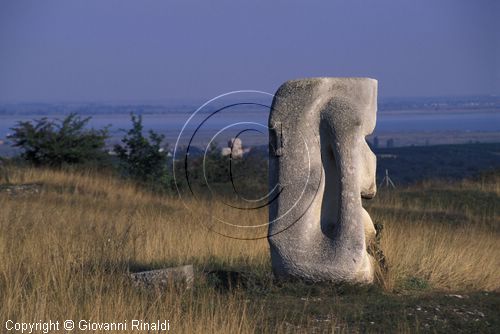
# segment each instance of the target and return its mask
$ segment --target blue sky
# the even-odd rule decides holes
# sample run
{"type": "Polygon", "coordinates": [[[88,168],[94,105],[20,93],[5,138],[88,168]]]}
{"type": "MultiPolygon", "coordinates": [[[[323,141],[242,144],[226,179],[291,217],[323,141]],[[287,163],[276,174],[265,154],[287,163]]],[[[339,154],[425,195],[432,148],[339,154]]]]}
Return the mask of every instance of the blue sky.
{"type": "Polygon", "coordinates": [[[206,99],[231,90],[252,89],[274,92],[283,81],[295,78],[317,76],[367,76],[379,79],[379,93],[381,97],[406,96],[477,95],[500,94],[500,2],[493,0],[437,0],[253,1],[210,1],[50,0],[39,1],[3,0],[0,4],[0,101],[87,102],[93,101],[142,102],[181,98],[195,98],[206,99]]]}

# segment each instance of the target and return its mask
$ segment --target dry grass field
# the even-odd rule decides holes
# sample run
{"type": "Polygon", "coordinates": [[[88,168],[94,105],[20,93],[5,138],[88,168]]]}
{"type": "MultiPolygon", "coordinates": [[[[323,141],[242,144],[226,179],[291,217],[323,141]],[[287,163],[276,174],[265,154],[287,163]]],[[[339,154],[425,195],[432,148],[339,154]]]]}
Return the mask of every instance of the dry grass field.
{"type": "MultiPolygon", "coordinates": [[[[87,320],[97,322],[114,322],[133,319],[148,321],[169,320],[171,331],[177,333],[393,332],[500,332],[500,176],[491,175],[481,180],[453,183],[430,182],[394,191],[383,189],[366,207],[375,222],[383,224],[380,243],[389,267],[374,287],[332,286],[273,282],[266,239],[244,241],[227,238],[208,231],[205,226],[213,216],[228,214],[223,203],[188,203],[189,209],[176,197],[153,195],[115,178],[82,173],[21,168],[8,170],[11,187],[0,181],[0,317],[3,333],[5,321],[87,320]],[[195,287],[191,290],[173,286],[165,291],[150,291],[131,286],[127,272],[194,263],[196,271],[195,287]],[[209,272],[227,272],[228,281],[209,272]],[[11,185],[30,185],[21,190],[11,185]],[[236,277],[232,286],[230,277],[236,277]]],[[[267,222],[267,212],[262,210],[234,218],[243,225],[257,225],[267,222]]],[[[255,230],[255,235],[265,235],[265,227],[255,230]]]]}

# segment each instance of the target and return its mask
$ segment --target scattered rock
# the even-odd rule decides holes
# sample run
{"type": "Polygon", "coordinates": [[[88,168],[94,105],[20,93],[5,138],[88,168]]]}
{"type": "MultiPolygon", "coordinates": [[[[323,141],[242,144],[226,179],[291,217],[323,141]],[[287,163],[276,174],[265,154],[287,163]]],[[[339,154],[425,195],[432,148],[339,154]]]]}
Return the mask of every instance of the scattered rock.
{"type": "Polygon", "coordinates": [[[133,284],[138,287],[155,288],[164,289],[170,285],[183,285],[187,288],[192,288],[194,283],[194,270],[193,265],[186,265],[184,266],[174,267],[156,270],[146,271],[130,274],[133,284]]]}
{"type": "Polygon", "coordinates": [[[462,299],[467,298],[469,297],[465,295],[453,294],[449,294],[446,296],[451,297],[462,299]]]}
{"type": "Polygon", "coordinates": [[[331,314],[326,314],[328,315],[319,315],[312,321],[319,323],[328,323],[333,321],[334,320],[335,320],[331,314]]]}
{"type": "Polygon", "coordinates": [[[31,183],[29,184],[8,184],[0,185],[0,193],[5,193],[10,196],[28,195],[39,194],[41,190],[42,184],[36,183],[31,183]]]}

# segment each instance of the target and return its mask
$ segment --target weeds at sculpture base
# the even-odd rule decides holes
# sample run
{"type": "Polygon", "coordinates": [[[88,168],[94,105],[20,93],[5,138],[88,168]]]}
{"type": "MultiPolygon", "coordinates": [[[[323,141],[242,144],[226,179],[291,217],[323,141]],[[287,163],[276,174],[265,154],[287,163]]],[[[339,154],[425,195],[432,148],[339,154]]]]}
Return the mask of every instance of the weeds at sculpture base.
{"type": "MultiPolygon", "coordinates": [[[[223,204],[205,203],[198,204],[204,215],[195,210],[187,210],[177,198],[155,196],[116,179],[96,175],[32,169],[9,170],[10,185],[37,184],[37,192],[7,191],[7,186],[0,187],[0,311],[1,326],[8,318],[16,321],[82,319],[104,322],[137,319],[152,321],[168,319],[172,330],[177,333],[328,332],[500,332],[500,320],[497,313],[500,306],[500,206],[500,174],[490,174],[486,179],[453,183],[429,182],[396,191],[381,190],[376,198],[366,206],[375,223],[383,223],[380,245],[387,261],[388,271],[381,274],[378,284],[371,287],[333,286],[328,284],[284,283],[274,282],[270,273],[267,240],[247,241],[232,240],[209,232],[200,224],[209,214],[225,214],[223,204]],[[134,288],[127,277],[127,272],[194,263],[198,274],[195,288],[187,290],[173,288],[162,293],[134,288]]],[[[257,224],[267,221],[267,212],[263,211],[239,217],[241,224],[257,224]]]]}

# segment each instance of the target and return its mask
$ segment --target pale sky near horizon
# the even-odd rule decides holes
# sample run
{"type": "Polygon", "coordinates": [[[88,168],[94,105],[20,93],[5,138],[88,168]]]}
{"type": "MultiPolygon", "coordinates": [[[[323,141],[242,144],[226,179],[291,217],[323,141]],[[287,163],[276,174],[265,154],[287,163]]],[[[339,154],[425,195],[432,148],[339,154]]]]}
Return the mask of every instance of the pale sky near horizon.
{"type": "Polygon", "coordinates": [[[0,102],[31,102],[154,101],[179,98],[197,98],[206,99],[231,90],[254,89],[273,93],[281,83],[289,79],[317,76],[367,76],[379,79],[379,93],[380,97],[401,96],[500,95],[500,0],[422,0],[262,1],[207,1],[55,0],[0,0],[0,102]]]}

